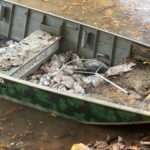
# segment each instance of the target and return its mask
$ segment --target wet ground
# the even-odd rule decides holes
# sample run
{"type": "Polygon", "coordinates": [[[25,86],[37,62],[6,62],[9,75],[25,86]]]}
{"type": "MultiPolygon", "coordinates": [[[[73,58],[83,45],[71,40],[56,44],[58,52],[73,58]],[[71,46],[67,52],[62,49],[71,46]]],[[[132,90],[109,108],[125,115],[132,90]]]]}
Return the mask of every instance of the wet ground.
{"type": "Polygon", "coordinates": [[[1,98],[0,103],[0,149],[3,150],[61,150],[69,150],[72,144],[82,142],[86,144],[90,142],[94,142],[97,140],[105,140],[107,136],[114,138],[121,135],[128,144],[137,143],[144,137],[150,135],[150,125],[140,126],[126,126],[118,127],[108,126],[110,127],[104,126],[90,126],[84,125],[74,122],[70,120],[66,120],[58,117],[52,117],[51,114],[42,112],[32,109],[21,106],[7,101],[1,98]]]}
{"type": "Polygon", "coordinates": [[[129,37],[127,38],[132,38],[140,42],[143,42],[150,46],[150,5],[149,0],[95,0],[31,0],[7,0],[9,1],[18,2],[22,4],[49,12],[51,12],[79,21],[107,30],[111,32],[113,32],[129,37]]]}

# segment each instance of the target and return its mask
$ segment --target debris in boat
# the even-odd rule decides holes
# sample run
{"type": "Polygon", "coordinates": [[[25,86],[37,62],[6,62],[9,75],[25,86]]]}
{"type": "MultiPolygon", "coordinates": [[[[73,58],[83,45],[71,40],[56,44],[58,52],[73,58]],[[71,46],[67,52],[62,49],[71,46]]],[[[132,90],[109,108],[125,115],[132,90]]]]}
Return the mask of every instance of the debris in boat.
{"type": "Polygon", "coordinates": [[[119,65],[114,66],[109,68],[106,72],[106,76],[112,76],[119,75],[123,73],[129,72],[129,71],[133,70],[133,67],[137,65],[136,64],[132,62],[131,63],[119,65]]]}
{"type": "MultiPolygon", "coordinates": [[[[75,73],[88,74],[92,74],[98,78],[105,81],[106,82],[110,84],[114,87],[128,95],[130,93],[128,91],[115,83],[108,79],[103,75],[96,72],[96,73],[84,71],[75,71],[75,73]]],[[[99,81],[100,81],[100,80],[99,79],[99,81]]]]}
{"type": "Polygon", "coordinates": [[[107,97],[107,100],[113,102],[128,106],[133,107],[131,108],[136,108],[148,111],[150,110],[150,103],[148,101],[144,101],[145,97],[148,96],[150,88],[150,67],[147,65],[141,64],[143,63],[136,62],[136,66],[133,70],[119,76],[112,76],[108,77],[110,80],[118,85],[119,85],[125,89],[130,93],[127,95],[122,92],[119,91],[113,87],[105,83],[104,84],[100,84],[96,89],[91,90],[92,96],[99,99],[100,97],[101,99],[101,94],[103,97],[107,97]],[[100,94],[100,95],[98,94],[99,92],[100,94]],[[147,104],[149,103],[149,105],[147,104]],[[144,104],[144,108],[143,106],[144,104]]]}
{"type": "Polygon", "coordinates": [[[15,46],[17,43],[18,45],[18,42],[11,40],[10,40],[6,42],[6,46],[11,48],[15,46]]]}
{"type": "Polygon", "coordinates": [[[7,52],[7,48],[12,48],[18,43],[12,40],[8,40],[10,41],[6,41],[2,46],[1,44],[0,50],[0,54],[3,54],[7,52]]]}
{"type": "MultiPolygon", "coordinates": [[[[128,91],[127,91],[116,84],[112,82],[108,79],[96,72],[98,72],[105,73],[108,68],[105,64],[100,61],[93,59],[80,59],[78,55],[74,54],[71,54],[70,56],[70,60],[72,57],[72,60],[68,62],[65,61],[69,60],[68,58],[69,54],[66,54],[67,58],[66,60],[64,53],[59,55],[54,55],[51,60],[50,64],[47,64],[47,66],[43,67],[44,72],[48,74],[45,75],[45,74],[41,77],[40,82],[40,83],[38,84],[47,86],[52,85],[53,89],[55,86],[55,88],[60,89],[64,91],[72,91],[73,89],[74,93],[76,93],[85,94],[85,90],[83,87],[83,83],[84,85],[86,84],[85,88],[89,86],[87,85],[90,85],[94,87],[98,86],[103,80],[109,83],[115,87],[119,89],[125,93],[128,94],[128,91]],[[80,82],[76,82],[76,78],[75,80],[72,76],[69,76],[74,73],[79,73],[81,74],[79,78],[81,78],[82,83],[80,82]],[[94,75],[87,76],[81,75],[88,72],[88,71],[92,71],[88,73],[94,75]],[[56,76],[52,79],[50,78],[53,76],[56,76]],[[61,68],[61,64],[65,64],[62,66],[61,68]],[[66,70],[69,69],[68,71],[66,70]],[[46,69],[47,67],[47,71],[46,69]]],[[[33,77],[34,79],[36,78],[34,77],[33,77]]]]}
{"type": "Polygon", "coordinates": [[[92,76],[85,76],[82,78],[83,82],[87,84],[91,84],[93,87],[97,87],[102,81],[103,83],[103,79],[102,79],[95,75],[90,75],[92,76]]]}
{"type": "Polygon", "coordinates": [[[102,62],[98,60],[94,59],[96,60],[91,60],[93,61],[90,60],[85,62],[84,65],[86,69],[86,71],[93,72],[104,73],[108,70],[108,66],[102,62]]]}
{"type": "Polygon", "coordinates": [[[96,74],[96,75],[104,80],[108,83],[112,85],[116,88],[125,93],[125,94],[129,94],[129,92],[125,89],[115,83],[111,81],[105,77],[99,74],[96,74]]]}
{"type": "Polygon", "coordinates": [[[39,52],[44,48],[45,48],[50,45],[50,39],[53,37],[47,33],[43,31],[39,30],[40,31],[36,31],[30,35],[26,38],[22,40],[18,43],[13,41],[9,41],[6,43],[6,47],[4,47],[0,48],[0,56],[1,54],[0,61],[0,69],[5,71],[11,69],[13,67],[17,67],[21,65],[30,58],[39,52]]]}
{"type": "Polygon", "coordinates": [[[150,48],[148,47],[144,47],[138,44],[134,44],[133,46],[132,53],[132,57],[136,60],[143,62],[143,64],[146,63],[144,64],[149,64],[150,60],[150,48]]]}
{"type": "Polygon", "coordinates": [[[145,110],[150,110],[150,105],[147,105],[148,102],[144,99],[149,93],[146,92],[149,90],[150,84],[150,78],[149,74],[150,72],[150,68],[146,65],[141,64],[137,63],[131,63],[115,66],[109,69],[107,65],[103,64],[101,61],[94,59],[88,59],[80,58],[78,55],[71,51],[66,52],[53,55],[49,61],[41,66],[38,70],[28,77],[27,80],[31,81],[31,82],[49,87],[55,89],[59,91],[68,92],[78,94],[88,95],[101,100],[102,97],[108,101],[114,102],[118,104],[124,104],[122,105],[138,108],[142,108],[145,110]],[[96,66],[94,70],[88,71],[90,65],[96,66]],[[111,76],[106,76],[107,72],[110,75],[110,70],[113,70],[111,76]],[[114,69],[117,70],[117,73],[114,73],[114,69]],[[132,67],[136,65],[134,69],[132,67]],[[119,72],[120,76],[117,76],[119,72]],[[96,65],[99,64],[99,68],[98,65],[96,65]],[[91,65],[90,63],[91,60],[91,65]]]}
{"type": "Polygon", "coordinates": [[[71,92],[81,94],[86,94],[86,89],[90,86],[96,87],[101,81],[102,83],[102,79],[94,75],[87,76],[83,75],[85,74],[77,73],[78,71],[76,70],[87,70],[92,69],[92,66],[95,66],[95,69],[92,71],[96,71],[98,69],[104,72],[108,68],[106,65],[99,61],[94,59],[83,59],[81,58],[76,54],[70,51],[65,53],[64,53],[56,55],[56,54],[52,56],[51,60],[40,68],[36,73],[31,76],[29,80],[32,82],[37,83],[41,85],[48,86],[54,88],[58,90],[71,92]],[[90,65],[90,61],[92,62],[90,65]],[[101,69],[100,67],[101,65],[101,69]]]}
{"type": "Polygon", "coordinates": [[[129,99],[131,99],[142,100],[142,96],[136,92],[135,91],[131,91],[130,89],[129,94],[129,99]]]}

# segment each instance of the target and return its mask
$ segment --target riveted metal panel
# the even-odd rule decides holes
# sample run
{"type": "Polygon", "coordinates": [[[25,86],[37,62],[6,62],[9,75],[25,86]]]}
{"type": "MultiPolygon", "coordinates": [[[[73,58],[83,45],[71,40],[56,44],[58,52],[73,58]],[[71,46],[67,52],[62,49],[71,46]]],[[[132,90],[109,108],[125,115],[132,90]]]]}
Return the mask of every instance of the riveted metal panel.
{"type": "Polygon", "coordinates": [[[49,32],[53,35],[61,36],[62,33],[63,19],[60,19],[56,17],[48,15],[45,15],[43,21],[41,25],[41,29],[47,32],[49,32]]]}
{"type": "Polygon", "coordinates": [[[113,65],[124,63],[126,59],[130,56],[131,45],[131,41],[126,40],[121,38],[117,38],[116,45],[116,49],[114,53],[115,53],[113,60],[113,65]]]}
{"type": "Polygon", "coordinates": [[[4,6],[0,4],[0,20],[3,20],[5,15],[5,7],[4,6]]]}
{"type": "Polygon", "coordinates": [[[26,26],[27,19],[27,15],[28,9],[22,7],[16,6],[14,10],[14,14],[12,22],[10,34],[10,38],[17,40],[20,40],[24,38],[24,34],[26,26]]]}
{"type": "Polygon", "coordinates": [[[87,58],[91,58],[94,57],[95,51],[95,47],[97,39],[95,38],[97,38],[96,34],[97,36],[97,31],[95,29],[89,28],[84,26],[82,30],[81,40],[79,49],[79,53],[82,57],[83,56],[87,58]]]}
{"type": "Polygon", "coordinates": [[[40,27],[40,26],[43,20],[43,18],[44,14],[41,13],[36,11],[30,10],[30,12],[28,20],[28,24],[27,31],[26,30],[27,35],[28,35],[33,32],[41,28],[40,27]]]}
{"type": "Polygon", "coordinates": [[[101,31],[98,39],[97,54],[98,55],[99,53],[102,57],[100,58],[105,61],[109,64],[111,64],[113,50],[114,44],[114,36],[110,34],[102,32],[101,31]]]}
{"type": "Polygon", "coordinates": [[[80,25],[67,21],[65,21],[63,26],[62,33],[62,37],[63,37],[61,45],[61,49],[64,50],[76,50],[78,45],[78,41],[80,29],[80,25]]]}
{"type": "Polygon", "coordinates": [[[0,21],[0,34],[7,37],[9,36],[9,32],[11,28],[11,23],[13,22],[11,22],[13,18],[13,11],[14,5],[13,5],[9,3],[2,3],[1,1],[1,3],[5,8],[6,13],[4,17],[6,17],[0,21]]]}

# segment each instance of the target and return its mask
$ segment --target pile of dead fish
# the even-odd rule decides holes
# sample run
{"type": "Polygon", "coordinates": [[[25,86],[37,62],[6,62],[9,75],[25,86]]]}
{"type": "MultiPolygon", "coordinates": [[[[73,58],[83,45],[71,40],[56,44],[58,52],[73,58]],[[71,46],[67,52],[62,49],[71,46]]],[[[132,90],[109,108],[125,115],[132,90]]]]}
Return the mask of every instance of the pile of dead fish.
{"type": "Polygon", "coordinates": [[[94,75],[93,72],[95,72],[98,68],[98,72],[104,73],[108,68],[104,63],[95,59],[82,59],[76,54],[69,51],[69,52],[64,53],[56,55],[53,55],[53,56],[49,62],[44,65],[35,73],[31,76],[29,80],[32,82],[42,85],[57,89],[57,90],[66,91],[73,93],[85,94],[87,89],[92,86],[95,87],[101,82],[102,82],[102,79],[94,75]]]}
{"type": "Polygon", "coordinates": [[[108,68],[108,66],[101,61],[97,59],[83,59],[81,58],[76,54],[70,51],[69,52],[58,54],[53,55],[50,61],[42,66],[39,70],[32,75],[30,76],[28,80],[37,84],[38,84],[50,87],[61,91],[65,91],[73,93],[84,94],[88,93],[90,87],[96,88],[99,84],[103,82],[107,82],[116,88],[125,93],[128,94],[128,91],[127,91],[114,83],[107,78],[107,77],[119,74],[119,73],[131,71],[133,66],[137,65],[134,63],[125,64],[115,67],[108,68]]]}
{"type": "Polygon", "coordinates": [[[148,141],[140,141],[139,143],[135,144],[129,144],[124,141],[122,137],[118,137],[117,141],[113,142],[107,141],[108,140],[104,141],[96,141],[95,143],[91,143],[87,145],[83,144],[84,143],[74,144],[71,149],[72,150],[149,150],[150,148],[150,142],[148,141]]]}

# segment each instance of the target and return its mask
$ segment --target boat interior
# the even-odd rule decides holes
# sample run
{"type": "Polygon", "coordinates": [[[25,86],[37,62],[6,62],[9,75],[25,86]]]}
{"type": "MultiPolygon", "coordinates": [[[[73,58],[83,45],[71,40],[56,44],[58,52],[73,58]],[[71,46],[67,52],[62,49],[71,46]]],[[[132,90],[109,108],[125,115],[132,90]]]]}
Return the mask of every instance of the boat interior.
{"type": "Polygon", "coordinates": [[[1,2],[0,13],[0,71],[1,73],[39,85],[55,89],[62,92],[78,94],[92,97],[100,100],[102,96],[104,100],[123,105],[138,108],[148,111],[150,110],[150,48],[142,44],[127,38],[95,28],[87,25],[50,14],[46,14],[43,12],[6,2],[1,2]]]}

